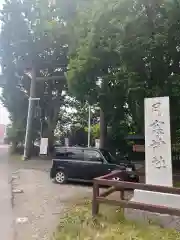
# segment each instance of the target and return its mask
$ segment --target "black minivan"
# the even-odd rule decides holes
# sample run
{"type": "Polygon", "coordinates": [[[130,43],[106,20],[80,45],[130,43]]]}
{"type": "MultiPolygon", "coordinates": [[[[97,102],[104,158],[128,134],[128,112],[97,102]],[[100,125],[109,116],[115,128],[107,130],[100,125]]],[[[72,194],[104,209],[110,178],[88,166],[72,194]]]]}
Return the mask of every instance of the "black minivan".
{"type": "Polygon", "coordinates": [[[133,172],[134,168],[133,164],[127,163],[119,162],[113,157],[109,151],[102,149],[91,148],[73,147],[58,147],[56,150],[55,157],[52,161],[52,167],[50,173],[50,178],[55,180],[58,183],[64,183],[68,180],[72,180],[88,182],[92,181],[94,178],[105,175],[115,170],[121,170],[128,173],[124,175],[126,179],[122,179],[120,180],[135,182],[139,182],[139,176],[133,172]]]}

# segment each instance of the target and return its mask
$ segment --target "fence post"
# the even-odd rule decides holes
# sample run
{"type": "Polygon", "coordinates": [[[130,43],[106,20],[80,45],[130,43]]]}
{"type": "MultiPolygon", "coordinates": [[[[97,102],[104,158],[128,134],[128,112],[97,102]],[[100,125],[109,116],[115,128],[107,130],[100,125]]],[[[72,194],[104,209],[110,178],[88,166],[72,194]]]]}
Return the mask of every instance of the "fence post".
{"type": "Polygon", "coordinates": [[[124,190],[121,190],[120,193],[120,199],[123,200],[124,200],[124,190]]]}
{"type": "Polygon", "coordinates": [[[95,216],[98,214],[99,210],[99,204],[97,200],[97,198],[99,195],[99,186],[95,181],[93,184],[93,192],[92,207],[92,215],[95,216]]]}

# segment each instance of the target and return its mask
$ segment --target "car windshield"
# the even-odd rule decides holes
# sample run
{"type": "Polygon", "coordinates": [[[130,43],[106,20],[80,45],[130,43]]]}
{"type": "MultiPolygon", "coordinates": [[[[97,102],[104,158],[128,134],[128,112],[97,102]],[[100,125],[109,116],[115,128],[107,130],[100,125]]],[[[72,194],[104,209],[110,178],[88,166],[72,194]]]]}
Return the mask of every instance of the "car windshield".
{"type": "Polygon", "coordinates": [[[112,154],[108,151],[107,150],[101,149],[101,152],[109,164],[110,163],[117,164],[117,161],[115,157],[111,155],[112,154]]]}

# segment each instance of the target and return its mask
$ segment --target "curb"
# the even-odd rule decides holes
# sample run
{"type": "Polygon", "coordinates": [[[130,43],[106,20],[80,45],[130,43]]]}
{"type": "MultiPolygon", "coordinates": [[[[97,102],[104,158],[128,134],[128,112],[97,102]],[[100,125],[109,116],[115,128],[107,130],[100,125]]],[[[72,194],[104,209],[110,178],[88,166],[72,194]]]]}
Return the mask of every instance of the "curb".
{"type": "Polygon", "coordinates": [[[13,186],[13,179],[12,174],[14,173],[11,173],[10,177],[9,175],[9,180],[8,184],[10,185],[10,199],[11,203],[12,215],[12,240],[16,240],[17,239],[16,235],[17,236],[16,228],[15,226],[14,211],[13,213],[14,205],[14,201],[13,186]]]}

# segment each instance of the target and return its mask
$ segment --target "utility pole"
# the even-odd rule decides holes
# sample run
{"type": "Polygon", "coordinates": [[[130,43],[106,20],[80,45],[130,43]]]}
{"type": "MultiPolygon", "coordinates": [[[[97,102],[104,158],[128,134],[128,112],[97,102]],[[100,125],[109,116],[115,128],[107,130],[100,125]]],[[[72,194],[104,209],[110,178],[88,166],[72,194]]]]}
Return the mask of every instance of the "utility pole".
{"type": "Polygon", "coordinates": [[[23,159],[26,160],[30,157],[31,146],[32,136],[32,128],[33,116],[34,112],[35,100],[37,100],[36,95],[36,91],[35,93],[36,87],[36,74],[35,69],[36,68],[32,67],[31,72],[31,76],[30,93],[29,101],[28,112],[27,120],[26,133],[25,137],[24,154],[23,159]]]}
{"type": "MultiPolygon", "coordinates": [[[[30,153],[32,142],[31,134],[32,130],[32,126],[33,118],[34,113],[35,101],[40,100],[40,98],[36,98],[36,81],[40,82],[43,81],[54,81],[65,80],[65,76],[56,76],[40,77],[36,77],[36,74],[34,66],[33,68],[32,66],[31,73],[27,74],[31,79],[30,92],[29,102],[28,111],[27,122],[25,139],[24,154],[23,159],[25,160],[29,159],[31,153],[30,153]]],[[[42,129],[43,125],[41,128],[41,132],[42,130],[42,129]]]]}
{"type": "Polygon", "coordinates": [[[106,147],[107,139],[107,125],[105,113],[102,105],[104,105],[103,102],[105,102],[105,90],[107,86],[107,82],[104,80],[102,80],[100,85],[101,89],[101,93],[100,106],[100,148],[104,148],[106,147]]]}
{"type": "Polygon", "coordinates": [[[90,143],[91,133],[91,107],[89,104],[89,108],[88,121],[88,147],[90,147],[90,143]]]}

